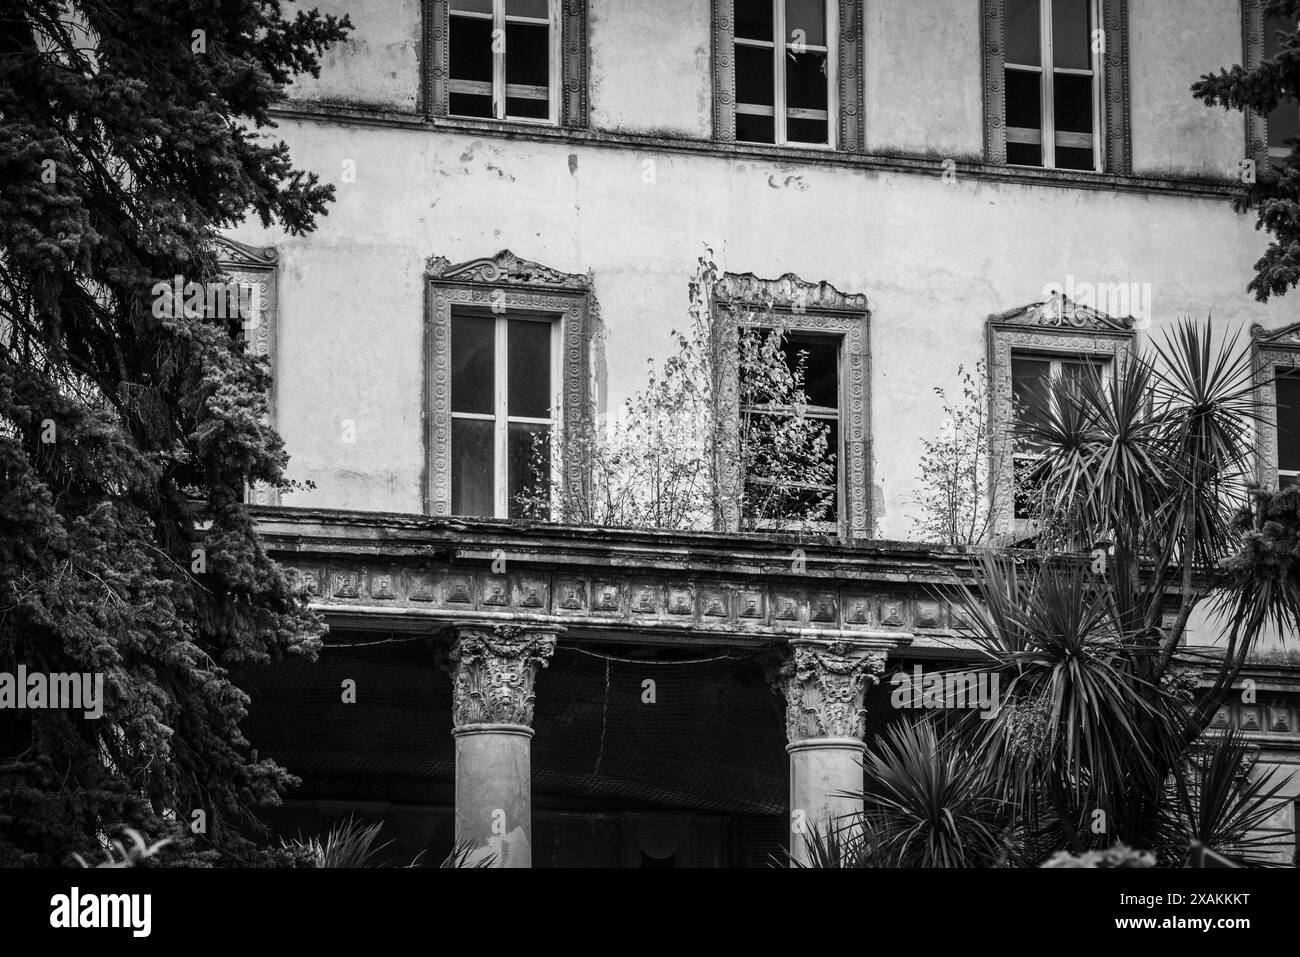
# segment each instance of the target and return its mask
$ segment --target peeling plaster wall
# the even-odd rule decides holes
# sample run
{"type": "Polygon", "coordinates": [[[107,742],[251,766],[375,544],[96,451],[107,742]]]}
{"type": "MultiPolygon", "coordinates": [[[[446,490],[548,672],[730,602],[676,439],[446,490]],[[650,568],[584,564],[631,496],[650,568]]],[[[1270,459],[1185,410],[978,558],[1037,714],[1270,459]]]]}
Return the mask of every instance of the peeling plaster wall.
{"type": "Polygon", "coordinates": [[[868,151],[937,155],[956,158],[981,159],[984,150],[982,57],[981,40],[982,0],[926,0],[925,4],[906,0],[875,0],[864,7],[866,114],[866,138],[868,151]]]}
{"type": "Polygon", "coordinates": [[[656,0],[655,4],[624,0],[589,0],[590,73],[589,86],[592,126],[600,129],[706,139],[712,135],[712,36],[710,0],[656,0]]]}
{"type": "Polygon", "coordinates": [[[1131,95],[1134,116],[1132,143],[1133,170],[1139,174],[1176,173],[1215,176],[1233,176],[1246,153],[1244,118],[1241,113],[1209,108],[1191,96],[1190,87],[1201,75],[1244,62],[1241,0],[1179,0],[1176,13],[1163,3],[1130,2],[1130,37],[1131,95]]]}
{"type": "Polygon", "coordinates": [[[285,16],[291,19],[300,11],[317,9],[323,14],[348,15],[354,27],[345,43],[335,45],[322,55],[319,80],[306,75],[294,81],[290,95],[299,99],[414,112],[419,107],[423,0],[303,0],[285,4],[285,16]]]}
{"type": "Polygon", "coordinates": [[[459,262],[505,249],[563,271],[593,274],[606,333],[602,407],[607,411],[645,382],[645,358],[667,353],[670,327],[685,322],[688,280],[703,243],[711,244],[721,268],[773,278],[787,271],[868,296],[871,308],[871,433],[878,537],[909,538],[921,439],[940,428],[940,408],[932,387],[957,385],[957,367],[985,357],[985,316],[1041,299],[1047,283],[1132,281],[1151,284],[1156,328],[1181,315],[1213,315],[1222,324],[1241,329],[1256,320],[1273,327],[1295,318],[1294,302],[1262,307],[1242,291],[1264,243],[1249,218],[1234,214],[1224,200],[1000,184],[964,178],[949,186],[935,176],[789,165],[693,155],[657,155],[655,183],[642,182],[641,152],[286,120],[280,127],[298,163],[336,183],[342,158],[357,160],[357,182],[338,185],[338,200],[310,237],[285,237],[246,227],[234,237],[280,250],[279,426],[292,456],[291,475],[318,483],[315,491],[288,497],[288,504],[419,512],[422,467],[423,265],[435,253],[459,262]],[[356,442],[341,441],[348,420],[355,422],[356,442]]]}

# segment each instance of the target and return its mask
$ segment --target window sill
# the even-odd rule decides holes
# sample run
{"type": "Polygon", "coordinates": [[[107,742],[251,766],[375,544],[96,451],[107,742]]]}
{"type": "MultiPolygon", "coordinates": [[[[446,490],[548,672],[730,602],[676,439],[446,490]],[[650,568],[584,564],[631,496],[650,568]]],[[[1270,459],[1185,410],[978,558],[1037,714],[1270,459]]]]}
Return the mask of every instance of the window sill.
{"type": "Polygon", "coordinates": [[[1240,192],[1241,182],[1226,175],[1222,180],[1190,176],[1147,176],[1010,166],[934,155],[863,153],[821,147],[728,143],[705,139],[572,128],[532,122],[465,119],[430,116],[415,112],[373,109],[305,101],[290,101],[271,111],[272,118],[331,122],[374,127],[426,129],[431,132],[454,132],[616,149],[699,155],[748,160],[802,161],[810,165],[905,173],[937,178],[948,171],[978,181],[1014,183],[1019,185],[1146,193],[1159,193],[1228,200],[1240,192]]]}

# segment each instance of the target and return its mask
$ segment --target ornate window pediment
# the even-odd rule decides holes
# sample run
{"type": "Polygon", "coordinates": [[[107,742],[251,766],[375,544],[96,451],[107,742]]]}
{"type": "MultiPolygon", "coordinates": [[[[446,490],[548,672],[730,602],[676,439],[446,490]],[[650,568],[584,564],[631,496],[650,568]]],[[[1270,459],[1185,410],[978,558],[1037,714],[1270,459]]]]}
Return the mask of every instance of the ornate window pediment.
{"type": "Polygon", "coordinates": [[[1016,459],[1013,357],[1035,358],[1059,366],[1062,360],[1099,364],[1117,374],[1127,360],[1135,335],[1136,322],[1133,317],[1114,317],[1078,303],[1059,293],[1051,298],[988,317],[988,364],[991,398],[992,447],[990,481],[995,531],[1000,534],[1029,534],[1028,524],[1015,517],[1014,499],[1016,459]]]}
{"type": "MultiPolygon", "coordinates": [[[[467,465],[472,460],[454,461],[454,445],[480,457],[494,503],[487,513],[507,518],[510,510],[510,464],[526,453],[511,444],[518,431],[559,429],[572,437],[590,426],[590,333],[597,311],[590,275],[565,273],[502,250],[493,256],[455,263],[442,256],[429,257],[426,266],[425,474],[423,500],[426,514],[456,515],[456,499],[469,489],[467,465]],[[469,384],[484,373],[492,379],[470,404],[458,403],[453,396],[457,372],[452,340],[454,323],[483,339],[479,357],[459,372],[469,384]],[[515,407],[516,399],[505,377],[511,367],[530,370],[531,408],[515,407]],[[525,348],[548,353],[547,374],[536,363],[520,362],[525,348]],[[538,333],[538,322],[551,326],[550,337],[538,333]],[[514,319],[525,320],[522,326],[511,325],[514,319]]],[[[582,463],[576,459],[551,463],[557,479],[572,489],[583,486],[582,463]]],[[[468,514],[485,514],[478,507],[468,514]]]]}
{"type": "Polygon", "coordinates": [[[1289,439],[1293,432],[1300,432],[1300,408],[1294,408],[1300,395],[1296,377],[1300,374],[1300,321],[1275,330],[1266,330],[1260,325],[1251,326],[1251,347],[1256,386],[1256,399],[1259,416],[1257,424],[1257,479],[1266,488],[1277,488],[1281,477],[1295,480],[1294,443],[1288,440],[1285,450],[1279,444],[1279,417],[1284,416],[1296,423],[1295,427],[1286,429],[1283,437],[1289,439]],[[1282,401],[1279,405],[1279,393],[1283,393],[1282,401]]]}

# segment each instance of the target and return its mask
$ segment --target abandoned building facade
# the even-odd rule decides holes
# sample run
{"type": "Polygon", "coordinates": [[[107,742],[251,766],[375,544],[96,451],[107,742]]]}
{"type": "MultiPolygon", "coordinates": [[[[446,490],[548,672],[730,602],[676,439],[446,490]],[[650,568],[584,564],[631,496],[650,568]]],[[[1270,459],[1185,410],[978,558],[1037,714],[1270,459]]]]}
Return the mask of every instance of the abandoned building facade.
{"type": "MultiPolygon", "coordinates": [[[[1088,363],[1104,369],[1182,316],[1205,318],[1244,335],[1262,370],[1300,369],[1300,326],[1292,296],[1261,306],[1244,289],[1266,239],[1229,202],[1241,179],[1300,132],[1300,107],[1286,103],[1270,118],[1206,108],[1188,89],[1201,74],[1267,55],[1270,32],[1253,0],[327,0],[311,5],[352,18],[352,39],[326,54],[319,78],[300,81],[274,119],[296,162],[338,188],[328,216],[305,238],[244,224],[222,246],[229,275],[258,287],[261,317],[252,341],[274,364],[273,415],[301,490],[252,492],[263,535],[332,628],[317,665],[280,667],[251,680],[250,726],[260,747],[304,779],[269,820],[291,833],[349,813],[383,817],[401,849],[442,854],[455,837],[492,850],[501,866],[702,866],[766,864],[801,824],[854,806],[864,742],[893,716],[886,674],[961,660],[958,613],[944,590],[970,572],[960,550],[920,542],[915,523],[921,441],[942,426],[936,387],[959,388],[958,370],[988,362],[994,420],[1007,421],[1020,384],[1088,363]],[[744,528],[732,511],[694,530],[624,529],[522,518],[515,506],[536,434],[576,434],[618,411],[689,323],[690,285],[702,256],[718,264],[704,297],[734,326],[715,348],[735,351],[735,317],[762,312],[806,350],[816,415],[831,428],[830,509],[818,533],[799,540],[744,528]]],[[[1300,670],[1270,644],[1251,666],[1259,701],[1225,706],[1216,723],[1243,728],[1272,764],[1300,765],[1300,670]]],[[[1300,474],[1300,384],[1284,374],[1261,391],[1260,479],[1287,483],[1300,474]]],[[[561,451],[550,465],[563,481],[582,482],[580,457],[561,451]]],[[[1015,533],[1016,510],[1003,502],[997,532],[1015,533]]],[[[1294,804],[1271,825],[1294,831],[1294,804]]]]}

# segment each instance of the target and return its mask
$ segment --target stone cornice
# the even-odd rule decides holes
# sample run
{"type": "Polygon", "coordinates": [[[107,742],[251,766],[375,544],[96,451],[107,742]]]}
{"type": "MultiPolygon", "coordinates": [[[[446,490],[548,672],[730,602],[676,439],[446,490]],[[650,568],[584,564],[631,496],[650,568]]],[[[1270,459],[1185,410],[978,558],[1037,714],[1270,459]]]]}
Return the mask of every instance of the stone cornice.
{"type": "Polygon", "coordinates": [[[1226,174],[1222,179],[1164,177],[1091,173],[1003,166],[966,158],[942,156],[864,154],[836,151],[725,143],[692,138],[587,130],[562,129],[504,122],[427,117],[417,113],[371,109],[342,105],[298,101],[271,111],[273,118],[397,129],[419,129],[436,134],[441,132],[636,151],[699,155],[750,161],[767,161],[793,165],[822,166],[907,173],[938,179],[955,164],[955,175],[977,180],[1039,187],[1165,194],[1212,199],[1230,198],[1241,192],[1241,182],[1226,174]]]}
{"type": "Polygon", "coordinates": [[[216,237],[215,246],[219,261],[224,265],[245,268],[257,268],[270,269],[278,263],[278,254],[274,247],[258,247],[249,245],[224,237],[216,237]]]}
{"type": "Polygon", "coordinates": [[[1007,329],[1052,329],[1070,332],[1081,331],[1127,335],[1131,334],[1135,323],[1133,317],[1114,317],[1075,302],[1064,295],[1057,294],[1050,299],[1020,307],[987,317],[989,324],[996,328],[1007,329]]]}

